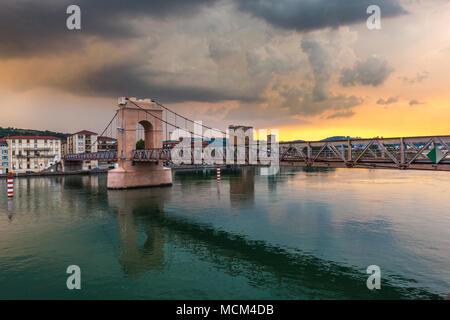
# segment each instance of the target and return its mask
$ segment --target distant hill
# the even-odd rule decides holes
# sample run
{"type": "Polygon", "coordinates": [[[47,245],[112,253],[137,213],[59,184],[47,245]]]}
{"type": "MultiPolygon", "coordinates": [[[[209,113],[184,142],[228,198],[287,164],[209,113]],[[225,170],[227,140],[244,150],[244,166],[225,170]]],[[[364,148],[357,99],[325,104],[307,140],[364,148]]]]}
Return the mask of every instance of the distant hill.
{"type": "MultiPolygon", "coordinates": [[[[356,139],[360,139],[360,137],[356,137],[356,138],[348,136],[332,136],[334,137],[330,137],[320,140],[321,141],[334,141],[339,140],[356,139]]],[[[289,142],[296,142],[300,143],[301,142],[305,142],[305,140],[294,140],[289,142]]]]}
{"type": "Polygon", "coordinates": [[[7,127],[9,128],[4,128],[0,127],[0,138],[10,136],[22,135],[27,136],[48,136],[60,138],[62,139],[66,139],[66,138],[69,134],[44,130],[46,131],[39,130],[25,129],[15,128],[7,127]]]}
{"type": "Polygon", "coordinates": [[[356,139],[360,139],[360,137],[341,136],[332,136],[334,137],[329,137],[325,139],[321,140],[322,141],[334,141],[339,140],[356,139]]]}

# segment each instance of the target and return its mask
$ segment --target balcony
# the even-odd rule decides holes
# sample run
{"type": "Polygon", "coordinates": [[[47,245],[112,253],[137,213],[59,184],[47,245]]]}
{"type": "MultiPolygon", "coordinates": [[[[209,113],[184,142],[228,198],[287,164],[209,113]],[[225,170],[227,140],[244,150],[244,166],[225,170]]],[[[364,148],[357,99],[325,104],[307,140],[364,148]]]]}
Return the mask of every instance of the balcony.
{"type": "Polygon", "coordinates": [[[44,151],[52,149],[52,147],[45,146],[43,147],[33,147],[29,146],[31,147],[24,147],[23,150],[30,151],[44,151]]]}
{"type": "Polygon", "coordinates": [[[53,155],[46,154],[48,155],[43,154],[37,155],[33,154],[33,155],[20,154],[18,155],[14,155],[11,157],[20,158],[54,158],[54,157],[59,155],[56,154],[51,154],[53,155]]]}

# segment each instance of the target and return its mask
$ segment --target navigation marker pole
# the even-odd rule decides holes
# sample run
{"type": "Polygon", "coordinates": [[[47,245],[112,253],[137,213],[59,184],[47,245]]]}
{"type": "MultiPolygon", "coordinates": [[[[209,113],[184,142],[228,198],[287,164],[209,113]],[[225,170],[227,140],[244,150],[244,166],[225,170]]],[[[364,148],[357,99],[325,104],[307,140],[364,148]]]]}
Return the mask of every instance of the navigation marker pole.
{"type": "Polygon", "coordinates": [[[14,192],[13,183],[13,176],[11,172],[8,174],[7,185],[7,193],[8,197],[13,197],[13,190],[14,192]]]}
{"type": "Polygon", "coordinates": [[[221,173],[220,164],[217,164],[217,181],[219,182],[221,179],[220,174],[221,176],[221,173]]]}

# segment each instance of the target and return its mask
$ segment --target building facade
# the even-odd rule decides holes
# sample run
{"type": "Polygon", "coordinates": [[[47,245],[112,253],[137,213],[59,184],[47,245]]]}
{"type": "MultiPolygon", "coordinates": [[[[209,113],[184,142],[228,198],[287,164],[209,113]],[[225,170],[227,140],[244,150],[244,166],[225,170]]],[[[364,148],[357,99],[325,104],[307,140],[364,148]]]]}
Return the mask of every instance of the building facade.
{"type": "Polygon", "coordinates": [[[59,138],[46,136],[12,136],[6,138],[8,149],[9,171],[13,173],[24,173],[39,172],[48,168],[61,160],[61,142],[59,138]]]}
{"type": "MultiPolygon", "coordinates": [[[[66,149],[65,154],[73,154],[90,153],[94,153],[98,151],[97,145],[96,141],[97,141],[98,134],[94,132],[86,130],[82,130],[71,135],[67,137],[67,141],[65,149],[66,149]]],[[[83,170],[88,170],[98,168],[98,161],[94,160],[89,161],[83,161],[82,166],[83,170]]]]}
{"type": "MultiPolygon", "coordinates": [[[[99,136],[98,139],[97,146],[98,152],[108,152],[117,151],[117,139],[105,136],[99,136]]],[[[98,164],[99,169],[111,169],[115,168],[114,163],[109,162],[105,162],[99,161],[98,164]]]]}
{"type": "Polygon", "coordinates": [[[61,156],[63,160],[66,154],[67,156],[67,140],[61,140],[61,156]]]}
{"type": "Polygon", "coordinates": [[[0,174],[5,174],[9,172],[9,164],[8,145],[6,139],[1,139],[0,137],[0,174]]]}
{"type": "Polygon", "coordinates": [[[97,148],[98,152],[115,151],[117,151],[117,139],[105,136],[98,136],[97,148]]]}

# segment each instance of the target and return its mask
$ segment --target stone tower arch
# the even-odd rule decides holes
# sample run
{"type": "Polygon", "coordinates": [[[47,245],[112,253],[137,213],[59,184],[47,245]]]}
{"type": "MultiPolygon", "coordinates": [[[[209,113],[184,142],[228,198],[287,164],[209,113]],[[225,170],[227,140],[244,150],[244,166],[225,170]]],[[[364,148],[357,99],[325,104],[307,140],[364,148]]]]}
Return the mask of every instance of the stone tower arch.
{"type": "Polygon", "coordinates": [[[162,139],[162,108],[149,99],[137,100],[133,98],[128,99],[140,106],[138,107],[126,99],[120,98],[118,108],[118,129],[117,149],[118,155],[118,168],[108,172],[108,188],[113,189],[165,185],[172,183],[171,169],[163,167],[162,163],[133,163],[133,152],[136,148],[136,130],[138,123],[144,127],[145,149],[160,148],[163,146],[162,139]]]}

